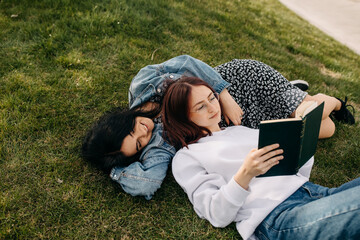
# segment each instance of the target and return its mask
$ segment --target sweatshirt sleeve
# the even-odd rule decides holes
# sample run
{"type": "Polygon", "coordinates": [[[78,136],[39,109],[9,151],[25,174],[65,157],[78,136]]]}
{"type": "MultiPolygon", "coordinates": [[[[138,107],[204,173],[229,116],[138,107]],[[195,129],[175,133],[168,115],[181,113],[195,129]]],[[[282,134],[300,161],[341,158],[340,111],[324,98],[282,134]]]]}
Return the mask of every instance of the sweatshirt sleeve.
{"type": "Polygon", "coordinates": [[[178,183],[184,190],[187,194],[189,199],[193,205],[194,209],[199,216],[208,220],[214,227],[225,227],[234,221],[239,210],[244,203],[247,197],[250,193],[237,184],[233,178],[227,182],[221,175],[213,173],[208,173],[204,167],[194,158],[190,155],[180,151],[174,157],[172,165],[172,171],[175,178],[178,183]]]}

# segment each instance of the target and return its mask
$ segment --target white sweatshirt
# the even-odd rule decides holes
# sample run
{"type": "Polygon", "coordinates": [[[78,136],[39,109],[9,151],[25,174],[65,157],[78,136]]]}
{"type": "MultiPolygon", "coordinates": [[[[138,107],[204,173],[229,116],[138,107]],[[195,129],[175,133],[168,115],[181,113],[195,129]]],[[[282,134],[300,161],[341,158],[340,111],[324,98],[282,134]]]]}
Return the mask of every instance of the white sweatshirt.
{"type": "Polygon", "coordinates": [[[237,229],[243,239],[254,238],[254,230],[273,209],[298,189],[303,184],[308,181],[313,163],[313,157],[299,170],[298,175],[257,178],[253,178],[249,185],[249,189],[246,190],[236,183],[233,177],[242,164],[246,156],[252,148],[256,148],[258,141],[258,130],[248,128],[241,126],[232,126],[218,132],[214,132],[212,136],[208,136],[201,139],[196,143],[189,145],[189,148],[183,148],[177,152],[172,162],[172,171],[176,180],[186,193],[194,208],[199,217],[207,219],[214,227],[224,227],[235,221],[237,229]]]}

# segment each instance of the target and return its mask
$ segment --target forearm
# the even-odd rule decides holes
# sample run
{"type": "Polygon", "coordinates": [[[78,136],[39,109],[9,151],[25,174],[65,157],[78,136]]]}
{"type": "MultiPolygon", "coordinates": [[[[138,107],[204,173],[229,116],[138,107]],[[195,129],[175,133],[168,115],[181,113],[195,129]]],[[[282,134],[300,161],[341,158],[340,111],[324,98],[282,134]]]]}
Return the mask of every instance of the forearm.
{"type": "Polygon", "coordinates": [[[227,89],[225,88],[220,94],[220,101],[223,117],[224,115],[225,120],[229,125],[230,121],[235,125],[240,125],[244,112],[229,93],[227,89]]]}
{"type": "Polygon", "coordinates": [[[224,88],[221,92],[219,96],[220,98],[220,104],[225,104],[230,101],[234,101],[234,100],[226,88],[224,88]]]}
{"type": "Polygon", "coordinates": [[[186,75],[191,75],[199,78],[203,80],[208,83],[211,87],[213,87],[216,92],[221,93],[226,87],[230,86],[230,84],[222,78],[220,74],[207,64],[200,60],[187,55],[183,55],[185,56],[181,56],[184,60],[184,64],[179,72],[183,72],[185,76],[186,75]]]}
{"type": "Polygon", "coordinates": [[[234,175],[234,179],[236,183],[240,185],[240,186],[246,190],[249,188],[249,184],[251,180],[252,180],[254,176],[251,175],[245,168],[241,167],[238,172],[234,175]]]}
{"type": "Polygon", "coordinates": [[[129,104],[130,108],[135,108],[148,101],[153,96],[156,94],[163,94],[163,89],[160,88],[164,80],[169,79],[176,80],[183,76],[194,76],[200,78],[210,84],[214,88],[216,92],[221,93],[223,89],[231,85],[223,79],[220,74],[207,64],[199,60],[188,55],[182,55],[173,58],[162,63],[161,64],[149,65],[141,69],[131,82],[129,90],[129,104]]]}

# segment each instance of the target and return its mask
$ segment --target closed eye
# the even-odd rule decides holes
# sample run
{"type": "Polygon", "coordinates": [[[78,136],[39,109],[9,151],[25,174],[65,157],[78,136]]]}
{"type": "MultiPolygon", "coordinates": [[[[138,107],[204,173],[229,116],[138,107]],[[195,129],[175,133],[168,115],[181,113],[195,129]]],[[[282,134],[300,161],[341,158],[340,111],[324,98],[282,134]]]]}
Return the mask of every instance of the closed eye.
{"type": "Polygon", "coordinates": [[[198,111],[202,110],[205,106],[203,103],[201,106],[197,108],[197,112],[198,111]]]}
{"type": "Polygon", "coordinates": [[[138,139],[136,142],[136,150],[137,152],[140,151],[141,147],[140,141],[138,139]]]}
{"type": "MultiPolygon", "coordinates": [[[[140,151],[140,150],[142,146],[139,140],[136,140],[136,150],[137,152],[140,151]]],[[[133,131],[128,134],[134,138],[134,134],[133,136],[134,132],[135,131],[133,131]]]]}

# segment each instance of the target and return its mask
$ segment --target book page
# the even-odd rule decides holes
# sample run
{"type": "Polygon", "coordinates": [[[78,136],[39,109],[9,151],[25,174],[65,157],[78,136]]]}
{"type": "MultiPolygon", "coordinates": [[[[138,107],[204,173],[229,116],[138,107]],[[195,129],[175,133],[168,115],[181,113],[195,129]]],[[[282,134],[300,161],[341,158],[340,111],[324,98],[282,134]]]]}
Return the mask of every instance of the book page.
{"type": "Polygon", "coordinates": [[[295,118],[290,118],[280,119],[270,120],[266,120],[259,122],[262,124],[270,123],[279,122],[295,121],[300,121],[303,119],[299,117],[295,118]]]}

